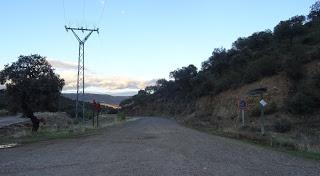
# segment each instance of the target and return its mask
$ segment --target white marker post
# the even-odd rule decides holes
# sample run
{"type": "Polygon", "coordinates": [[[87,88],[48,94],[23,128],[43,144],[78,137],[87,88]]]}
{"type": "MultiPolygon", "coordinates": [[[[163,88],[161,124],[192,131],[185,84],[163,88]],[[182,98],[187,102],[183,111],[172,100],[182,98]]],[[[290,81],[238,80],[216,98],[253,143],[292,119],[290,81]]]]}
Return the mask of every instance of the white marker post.
{"type": "Polygon", "coordinates": [[[265,134],[264,121],[264,108],[267,104],[267,102],[262,99],[261,99],[260,103],[261,109],[261,120],[260,118],[261,122],[261,134],[264,135],[265,134]]]}

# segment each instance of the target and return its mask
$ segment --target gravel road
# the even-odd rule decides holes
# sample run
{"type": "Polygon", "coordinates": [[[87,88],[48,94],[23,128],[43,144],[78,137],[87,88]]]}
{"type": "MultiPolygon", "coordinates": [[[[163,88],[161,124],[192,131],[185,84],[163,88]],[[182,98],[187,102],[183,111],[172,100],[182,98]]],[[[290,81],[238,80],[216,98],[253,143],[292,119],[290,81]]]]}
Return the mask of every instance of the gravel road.
{"type": "Polygon", "coordinates": [[[30,121],[30,119],[28,118],[21,118],[21,114],[16,115],[10,116],[0,117],[0,128],[4,128],[3,127],[18,123],[30,121]]]}
{"type": "Polygon", "coordinates": [[[234,140],[210,135],[180,126],[175,122],[171,120],[159,118],[141,118],[141,119],[113,127],[108,128],[103,130],[102,134],[78,138],[53,140],[30,144],[14,148],[4,149],[0,150],[0,175],[19,175],[42,176],[46,175],[69,176],[75,175],[84,176],[94,175],[117,176],[161,176],[178,176],[183,175],[206,176],[210,175],[225,176],[259,176],[263,175],[278,176],[288,175],[293,176],[320,176],[320,162],[301,158],[244,143],[234,140]]]}

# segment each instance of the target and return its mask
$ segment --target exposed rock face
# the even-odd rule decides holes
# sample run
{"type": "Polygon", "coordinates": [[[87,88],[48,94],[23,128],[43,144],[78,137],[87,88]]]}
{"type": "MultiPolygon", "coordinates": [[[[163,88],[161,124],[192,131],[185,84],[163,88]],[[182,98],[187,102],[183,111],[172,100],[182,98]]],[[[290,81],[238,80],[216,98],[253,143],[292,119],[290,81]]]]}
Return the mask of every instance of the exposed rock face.
{"type": "Polygon", "coordinates": [[[260,97],[256,97],[248,96],[247,94],[249,91],[257,88],[265,87],[269,90],[263,95],[264,100],[268,103],[267,109],[270,105],[274,106],[278,109],[280,109],[284,106],[285,100],[288,96],[289,84],[288,80],[286,79],[284,75],[280,74],[280,75],[269,77],[253,83],[245,85],[239,88],[227,90],[217,95],[213,96],[209,96],[203,97],[196,101],[196,111],[195,109],[196,116],[209,116],[210,122],[217,123],[221,126],[229,127],[236,126],[239,120],[240,111],[238,106],[241,99],[245,100],[247,103],[247,108],[246,112],[247,116],[257,111],[259,104],[260,97]]]}

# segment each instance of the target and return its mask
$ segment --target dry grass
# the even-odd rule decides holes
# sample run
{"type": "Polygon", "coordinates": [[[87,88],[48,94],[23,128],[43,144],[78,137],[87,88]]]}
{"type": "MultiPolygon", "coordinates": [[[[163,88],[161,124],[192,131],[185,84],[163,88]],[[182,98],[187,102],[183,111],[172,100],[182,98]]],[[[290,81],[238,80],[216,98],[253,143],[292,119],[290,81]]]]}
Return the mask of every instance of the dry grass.
{"type": "Polygon", "coordinates": [[[114,115],[104,114],[100,115],[99,120],[99,128],[92,126],[92,121],[87,121],[83,124],[81,123],[75,124],[71,118],[65,113],[60,112],[56,113],[43,112],[34,114],[39,118],[45,119],[46,123],[40,125],[39,131],[35,133],[31,131],[32,126],[31,122],[16,124],[8,126],[4,128],[0,128],[0,144],[4,144],[15,143],[20,144],[40,141],[45,140],[54,139],[69,138],[82,136],[87,135],[97,134],[101,131],[99,129],[111,126],[128,121],[136,120],[136,118],[130,118],[123,121],[119,121],[116,114],[114,115]]]}
{"type": "Polygon", "coordinates": [[[197,130],[203,131],[212,134],[221,136],[240,140],[249,143],[265,147],[268,147],[277,150],[282,151],[296,155],[311,159],[320,160],[320,142],[319,138],[315,139],[314,140],[314,136],[308,136],[304,135],[304,141],[301,137],[301,133],[297,131],[292,131],[289,133],[280,134],[282,133],[269,132],[263,137],[257,129],[252,130],[252,128],[248,127],[239,129],[235,129],[231,128],[221,130],[217,130],[213,128],[198,127],[197,130]],[[299,133],[300,137],[295,136],[299,133]]]}

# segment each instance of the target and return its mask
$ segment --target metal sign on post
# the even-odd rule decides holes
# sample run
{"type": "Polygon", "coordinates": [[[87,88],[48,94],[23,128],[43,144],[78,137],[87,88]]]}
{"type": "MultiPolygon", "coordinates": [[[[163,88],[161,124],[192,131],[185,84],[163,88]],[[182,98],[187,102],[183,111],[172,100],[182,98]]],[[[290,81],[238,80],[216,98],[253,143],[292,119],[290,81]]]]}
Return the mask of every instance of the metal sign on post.
{"type": "Polygon", "coordinates": [[[265,135],[264,118],[264,108],[267,104],[267,102],[263,100],[263,93],[267,92],[267,88],[260,88],[252,90],[247,93],[250,96],[260,96],[260,101],[259,101],[261,109],[260,123],[261,125],[261,134],[264,135],[265,135]]]}
{"type": "Polygon", "coordinates": [[[264,108],[267,104],[267,102],[262,99],[260,102],[260,103],[264,108]]]}
{"type": "Polygon", "coordinates": [[[239,107],[241,110],[245,110],[247,108],[247,104],[245,100],[240,100],[239,103],[239,107]]]}
{"type": "Polygon", "coordinates": [[[95,127],[95,117],[96,119],[96,126],[98,129],[99,125],[99,115],[101,111],[101,107],[100,103],[95,101],[94,99],[92,104],[93,106],[93,116],[92,120],[93,124],[93,127],[95,127]]]}

